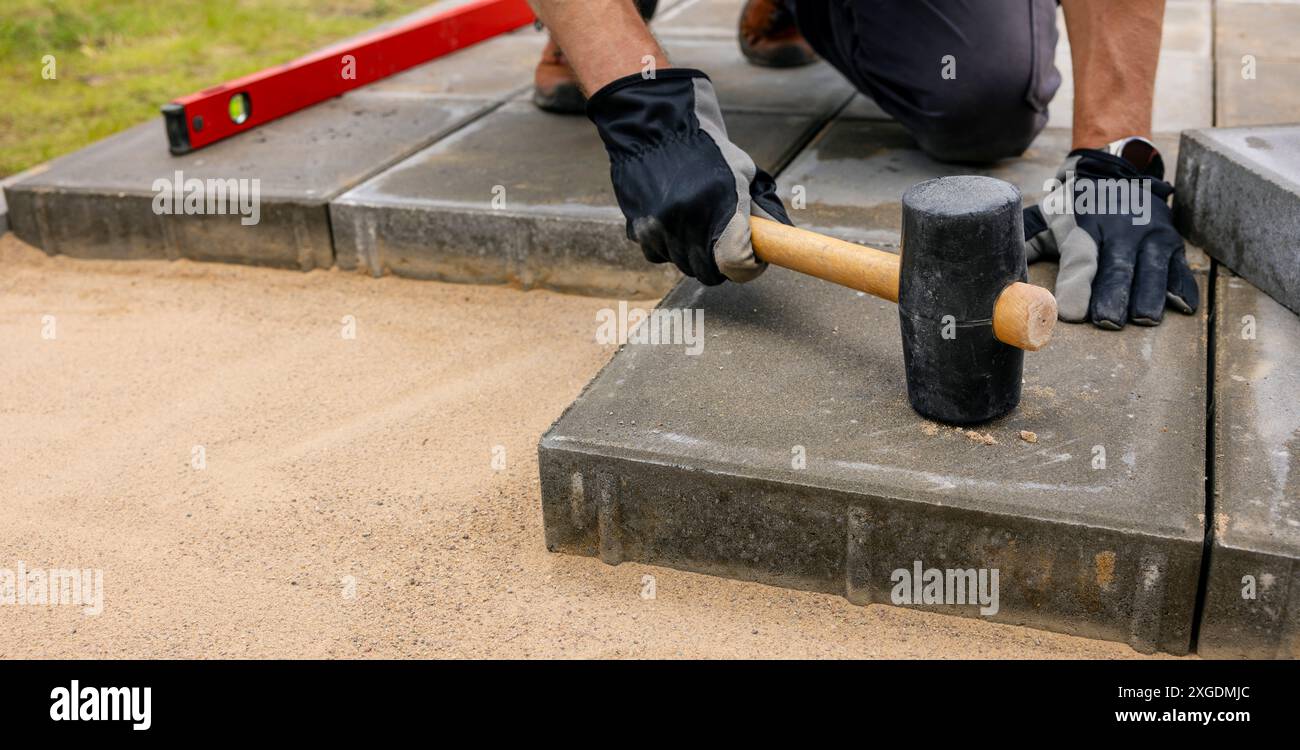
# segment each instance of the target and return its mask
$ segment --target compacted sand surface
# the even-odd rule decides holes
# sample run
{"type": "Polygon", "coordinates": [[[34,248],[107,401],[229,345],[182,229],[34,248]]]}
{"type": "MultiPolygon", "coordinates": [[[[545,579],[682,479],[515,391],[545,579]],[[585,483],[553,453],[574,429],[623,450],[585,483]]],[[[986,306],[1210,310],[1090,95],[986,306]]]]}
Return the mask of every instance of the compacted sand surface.
{"type": "Polygon", "coordinates": [[[535,447],[539,436],[614,351],[595,342],[596,312],[616,301],[320,271],[309,273],[198,263],[84,261],[43,255],[6,234],[0,247],[0,570],[73,568],[103,571],[103,613],[89,617],[77,606],[0,606],[0,657],[1131,657],[1128,646],[882,606],[857,607],[841,599],[633,564],[619,566],[546,552],[542,540],[535,447]]]}

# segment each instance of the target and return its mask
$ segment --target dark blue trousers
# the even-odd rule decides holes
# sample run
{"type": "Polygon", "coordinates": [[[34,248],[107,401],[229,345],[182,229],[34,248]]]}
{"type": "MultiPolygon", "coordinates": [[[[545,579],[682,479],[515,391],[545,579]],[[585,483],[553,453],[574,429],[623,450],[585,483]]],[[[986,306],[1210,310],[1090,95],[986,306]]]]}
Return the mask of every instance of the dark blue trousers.
{"type": "Polygon", "coordinates": [[[923,150],[939,160],[958,162],[985,162],[1021,154],[1047,123],[1047,108],[1061,81],[1053,60],[1057,40],[1055,0],[784,0],[795,9],[800,30],[814,49],[858,88],[911,132],[923,150]]]}

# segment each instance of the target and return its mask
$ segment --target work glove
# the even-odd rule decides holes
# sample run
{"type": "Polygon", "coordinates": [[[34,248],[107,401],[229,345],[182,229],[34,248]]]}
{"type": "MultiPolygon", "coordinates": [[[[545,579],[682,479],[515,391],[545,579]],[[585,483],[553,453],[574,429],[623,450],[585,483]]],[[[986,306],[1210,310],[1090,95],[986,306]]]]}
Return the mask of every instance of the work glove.
{"type": "Polygon", "coordinates": [[[1186,314],[1194,313],[1199,303],[1198,287],[1186,259],[1183,241],[1173,225],[1169,200],[1174,188],[1164,180],[1164,162],[1150,142],[1138,138],[1115,142],[1107,150],[1079,149],[1072,151],[1057,174],[1057,183],[1039,205],[1025,209],[1024,220],[1027,260],[1060,259],[1055,291],[1060,319],[1069,322],[1091,321],[1103,329],[1120,330],[1126,322],[1153,327],[1161,322],[1166,304],[1186,314]]]}
{"type": "Polygon", "coordinates": [[[589,98],[586,114],[595,123],[609,155],[614,193],[625,217],[627,237],[638,243],[649,262],[673,262],[681,271],[707,285],[717,285],[728,279],[741,283],[757,277],[767,266],[756,258],[751,243],[750,214],[791,224],[770,175],[755,166],[753,159],[729,140],[711,80],[697,69],[659,69],[653,79],[636,74],[611,82],[589,98]]]}

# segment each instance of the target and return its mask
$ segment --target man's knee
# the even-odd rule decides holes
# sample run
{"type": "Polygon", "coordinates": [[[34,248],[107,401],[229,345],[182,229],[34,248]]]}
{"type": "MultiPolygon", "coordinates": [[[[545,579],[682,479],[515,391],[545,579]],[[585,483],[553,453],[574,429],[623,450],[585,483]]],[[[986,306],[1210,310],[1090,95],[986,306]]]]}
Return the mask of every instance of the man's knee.
{"type": "Polygon", "coordinates": [[[925,151],[944,161],[985,162],[1021,154],[1046,124],[1046,108],[1061,80],[1052,62],[1057,41],[1055,0],[982,0],[978,3],[885,3],[878,0],[798,0],[799,27],[814,49],[916,137],[925,151]]]}
{"type": "Polygon", "coordinates": [[[952,85],[931,93],[925,115],[912,124],[911,130],[923,150],[936,159],[949,162],[988,162],[1021,155],[1046,125],[1047,117],[1046,106],[1034,106],[1027,95],[1025,78],[1011,79],[990,76],[977,86],[959,85],[957,80],[949,81],[952,85]]]}

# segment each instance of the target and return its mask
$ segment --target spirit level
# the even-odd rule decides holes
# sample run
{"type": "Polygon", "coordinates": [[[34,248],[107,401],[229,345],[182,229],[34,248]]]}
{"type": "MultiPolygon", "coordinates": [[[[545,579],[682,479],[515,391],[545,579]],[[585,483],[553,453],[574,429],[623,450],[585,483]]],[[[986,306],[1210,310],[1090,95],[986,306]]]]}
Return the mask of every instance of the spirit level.
{"type": "Polygon", "coordinates": [[[476,0],[430,17],[368,35],[173,101],[162,108],[171,153],[178,156],[422,63],[533,22],[534,17],[525,0],[476,0]]]}

